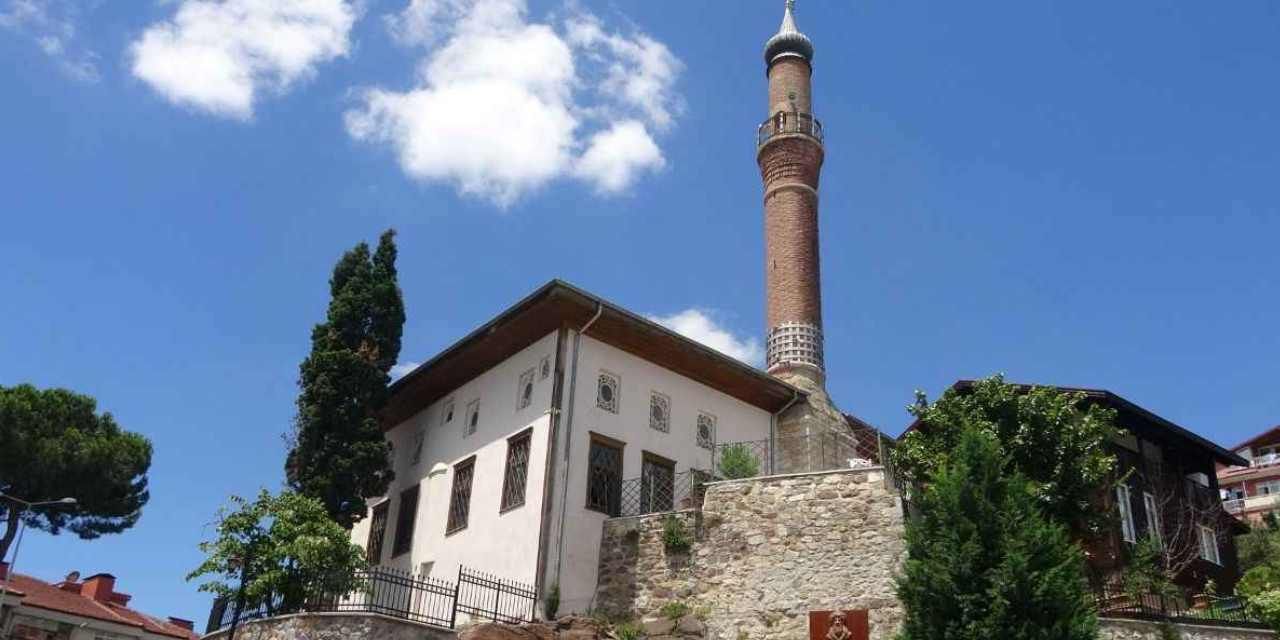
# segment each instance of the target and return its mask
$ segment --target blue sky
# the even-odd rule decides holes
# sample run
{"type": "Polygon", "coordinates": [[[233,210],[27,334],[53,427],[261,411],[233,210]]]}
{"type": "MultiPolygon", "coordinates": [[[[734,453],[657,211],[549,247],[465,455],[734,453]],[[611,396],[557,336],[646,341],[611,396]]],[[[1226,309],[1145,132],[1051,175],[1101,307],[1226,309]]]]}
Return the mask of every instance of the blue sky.
{"type": "MultiPolygon", "coordinates": [[[[761,192],[753,155],[753,128],[766,114],[761,44],[777,28],[782,1],[571,3],[509,0],[311,1],[308,12],[263,12],[257,2],[0,0],[0,150],[0,297],[0,383],[63,386],[93,395],[128,428],[153,440],[152,498],[138,527],[94,542],[34,533],[24,543],[19,570],[46,577],[111,570],[143,611],[205,620],[209,600],[181,579],[200,559],[195,546],[226,495],[278,487],[299,362],[327,302],[327,272],[343,250],[392,226],[399,230],[401,279],[408,315],[402,360],[420,362],[553,276],[563,278],[641,313],[682,318],[748,359],[758,352],[763,320],[761,192]]],[[[797,19],[816,44],[815,109],[828,130],[821,213],[829,388],[840,406],[898,434],[915,388],[935,395],[956,379],[1002,372],[1019,381],[1106,387],[1225,445],[1280,422],[1280,250],[1279,4],[1265,0],[1218,3],[1101,2],[933,3],[803,1],[797,19]]]]}

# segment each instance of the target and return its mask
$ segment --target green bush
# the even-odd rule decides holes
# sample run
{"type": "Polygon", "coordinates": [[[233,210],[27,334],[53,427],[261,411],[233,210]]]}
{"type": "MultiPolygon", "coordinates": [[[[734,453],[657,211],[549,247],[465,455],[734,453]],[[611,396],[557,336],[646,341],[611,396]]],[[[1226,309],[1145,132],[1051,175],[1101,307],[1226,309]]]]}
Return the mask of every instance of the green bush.
{"type": "Polygon", "coordinates": [[[684,617],[690,613],[690,608],[684,601],[670,601],[662,606],[660,610],[660,614],[667,619],[675,620],[684,617]]]}
{"type": "Polygon", "coordinates": [[[643,628],[639,623],[632,621],[625,621],[614,626],[613,635],[617,640],[638,640],[643,637],[643,628]]]}
{"type": "Polygon", "coordinates": [[[668,515],[664,521],[663,539],[665,548],[670,552],[677,552],[681,553],[686,552],[691,548],[692,542],[691,538],[681,519],[673,515],[668,515]]]}
{"type": "Polygon", "coordinates": [[[719,474],[726,479],[737,479],[754,477],[759,475],[760,463],[758,459],[746,444],[735,444],[726,447],[722,450],[719,465],[719,474]]]}
{"type": "Polygon", "coordinates": [[[545,598],[544,605],[544,610],[546,617],[550,620],[555,620],[558,612],[558,608],[560,604],[560,590],[558,582],[552,584],[550,590],[545,598]]]}
{"type": "Polygon", "coordinates": [[[906,538],[908,558],[896,588],[906,612],[899,640],[1095,640],[1097,632],[1096,613],[1086,593],[1084,554],[1070,541],[1066,526],[1050,520],[1041,510],[1034,485],[1019,473],[1007,471],[996,437],[970,427],[959,436],[956,447],[937,471],[919,499],[920,516],[907,521],[906,538]]]}

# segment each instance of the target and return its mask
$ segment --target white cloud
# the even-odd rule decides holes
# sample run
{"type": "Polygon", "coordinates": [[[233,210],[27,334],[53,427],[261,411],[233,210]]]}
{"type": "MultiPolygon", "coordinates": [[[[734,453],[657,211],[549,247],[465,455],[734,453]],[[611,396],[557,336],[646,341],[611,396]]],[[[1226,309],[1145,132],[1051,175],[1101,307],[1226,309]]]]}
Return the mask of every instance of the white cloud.
{"type": "Polygon", "coordinates": [[[665,161],[660,150],[642,123],[634,119],[614,124],[610,129],[596,133],[590,140],[586,150],[579,159],[574,173],[592,182],[600,193],[615,193],[627,189],[643,170],[655,170],[664,167],[665,161]]]}
{"type": "Polygon", "coordinates": [[[680,109],[673,87],[682,65],[664,45],[643,34],[627,35],[608,32],[596,18],[582,14],[561,25],[529,20],[525,0],[410,0],[403,10],[384,18],[398,43],[425,49],[415,86],[405,92],[375,86],[360,92],[360,104],[345,114],[348,133],[355,139],[388,146],[396,152],[402,170],[414,179],[450,183],[462,193],[507,207],[526,194],[560,178],[577,178],[607,195],[625,191],[641,174],[661,169],[666,163],[651,131],[669,129],[680,109]]]}
{"type": "Polygon", "coordinates": [[[131,45],[133,74],[175,104],[189,106],[214,115],[244,120],[253,116],[254,104],[263,91],[285,92],[296,83],[313,75],[320,64],[345,56],[350,49],[349,34],[358,12],[349,0],[180,0],[172,18],[149,26],[131,45]]]}
{"type": "Polygon", "coordinates": [[[696,308],[690,308],[668,316],[649,316],[650,319],[684,336],[701,343],[734,358],[757,367],[763,362],[764,352],[760,341],[755,338],[744,338],[736,336],[730,331],[718,323],[710,312],[696,308]]]}
{"type": "Polygon", "coordinates": [[[57,62],[60,69],[70,77],[87,82],[95,82],[101,78],[97,67],[98,55],[80,44],[76,37],[77,31],[76,25],[81,11],[87,6],[64,0],[0,0],[0,27],[30,36],[45,54],[57,62]]]}
{"type": "Polygon", "coordinates": [[[396,380],[406,375],[418,367],[422,363],[410,361],[406,361],[395,365],[391,368],[389,373],[392,380],[396,380]]]}

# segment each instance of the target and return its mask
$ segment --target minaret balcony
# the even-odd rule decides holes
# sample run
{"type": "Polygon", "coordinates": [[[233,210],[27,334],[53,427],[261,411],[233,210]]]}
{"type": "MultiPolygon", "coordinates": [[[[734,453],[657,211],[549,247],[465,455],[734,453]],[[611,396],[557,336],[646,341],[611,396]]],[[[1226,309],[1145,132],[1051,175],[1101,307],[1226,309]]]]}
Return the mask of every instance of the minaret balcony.
{"type": "Polygon", "coordinates": [[[757,133],[757,146],[761,147],[775,137],[798,134],[812,138],[820,144],[823,142],[823,128],[821,122],[810,113],[780,111],[760,124],[757,133]]]}

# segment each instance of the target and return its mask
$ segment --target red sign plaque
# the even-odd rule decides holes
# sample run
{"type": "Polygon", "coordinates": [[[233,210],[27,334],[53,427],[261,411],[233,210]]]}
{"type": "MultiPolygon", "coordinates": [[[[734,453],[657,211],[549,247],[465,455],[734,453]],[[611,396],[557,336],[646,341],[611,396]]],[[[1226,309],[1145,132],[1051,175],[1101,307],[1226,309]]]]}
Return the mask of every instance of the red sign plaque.
{"type": "Polygon", "coordinates": [[[869,640],[869,623],[867,610],[845,610],[843,611],[809,611],[809,618],[810,640],[869,640]]]}

